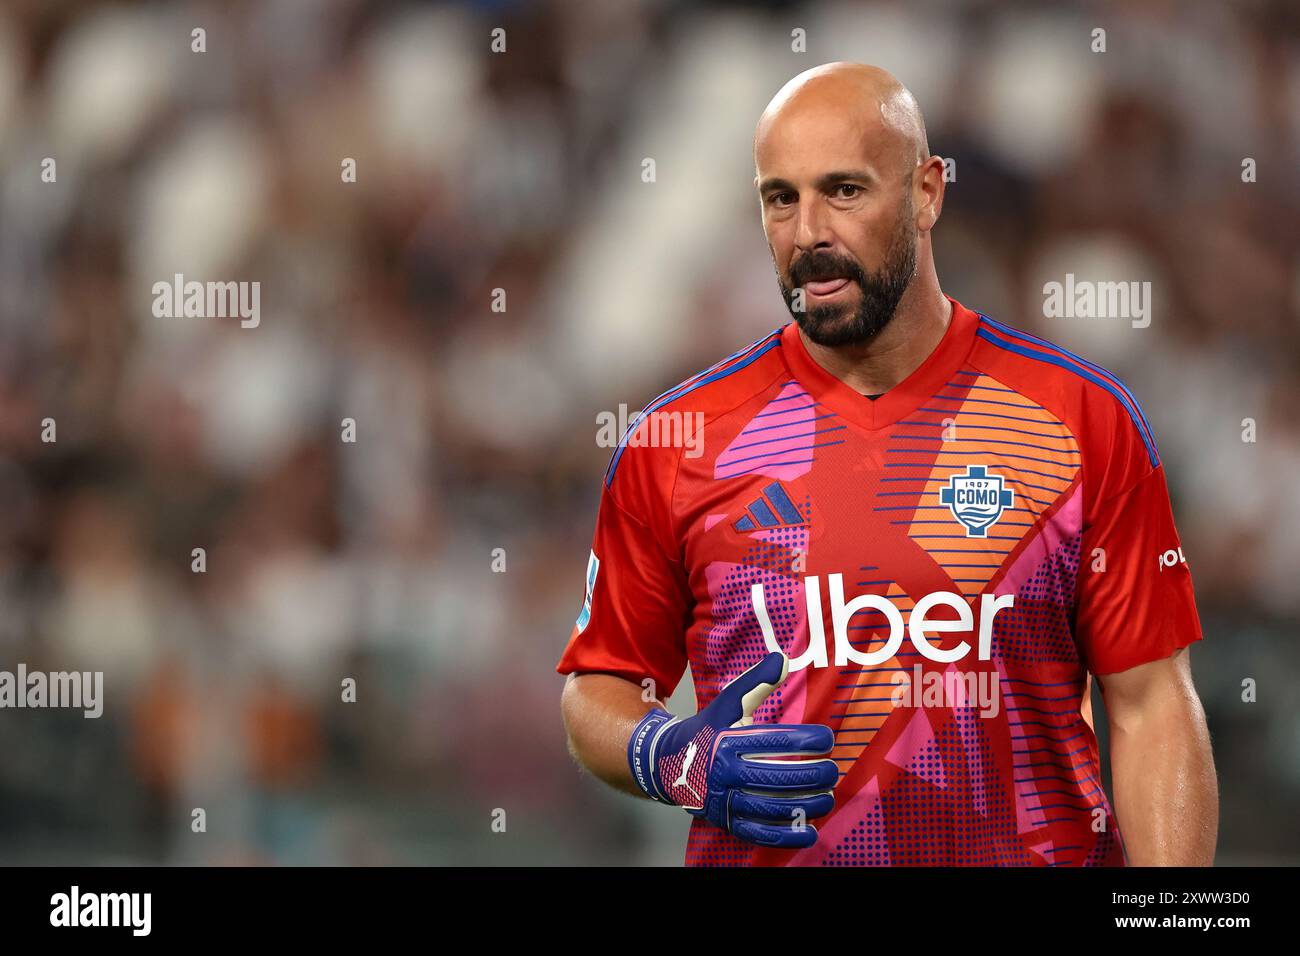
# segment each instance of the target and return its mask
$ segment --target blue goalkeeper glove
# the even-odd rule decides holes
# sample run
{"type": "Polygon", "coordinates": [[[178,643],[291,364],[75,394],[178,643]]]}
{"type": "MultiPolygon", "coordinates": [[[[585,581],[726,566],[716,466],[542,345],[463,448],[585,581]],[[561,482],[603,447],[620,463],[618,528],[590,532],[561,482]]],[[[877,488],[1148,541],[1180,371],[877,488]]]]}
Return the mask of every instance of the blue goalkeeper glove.
{"type": "Polygon", "coordinates": [[[818,831],[805,821],[828,814],[835,804],[831,790],[838,780],[838,769],[833,760],[782,760],[775,756],[824,755],[834,746],[834,731],[822,724],[752,724],[752,713],[786,677],[789,659],[775,651],[725,686],[713,702],[694,716],[683,719],[656,707],[639,722],[629,742],[628,755],[633,779],[651,799],[681,807],[745,841],[764,846],[793,849],[813,846],[818,831]]]}

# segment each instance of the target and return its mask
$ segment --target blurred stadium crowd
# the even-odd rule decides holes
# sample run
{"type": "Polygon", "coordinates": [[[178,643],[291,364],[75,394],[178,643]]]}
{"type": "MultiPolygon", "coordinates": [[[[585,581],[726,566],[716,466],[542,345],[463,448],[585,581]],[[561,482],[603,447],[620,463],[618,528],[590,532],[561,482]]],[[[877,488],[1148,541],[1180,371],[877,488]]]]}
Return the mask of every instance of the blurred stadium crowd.
{"type": "Polygon", "coordinates": [[[0,9],[0,666],[104,671],[104,717],[0,710],[0,862],[559,863],[680,862],[687,818],[608,793],[575,771],[565,751],[554,666],[579,607],[605,449],[596,445],[598,412],[639,407],[665,388],[785,322],[751,185],[753,121],[782,82],[819,61],[854,58],[891,68],[920,99],[933,151],[956,160],[935,247],[943,288],[965,304],[1079,350],[1123,377],[1145,407],[1164,458],[1208,639],[1192,651],[1222,779],[1221,863],[1300,862],[1300,644],[1300,13],[1293,4],[935,2],[915,4],[470,3],[437,5],[331,0],[147,3],[14,0],[0,9]],[[1042,317],[1042,284],[1065,275],[1153,283],[1153,323],[1042,317]],[[186,278],[261,282],[261,322],[153,316],[152,285],[186,278]],[[357,703],[340,702],[340,681],[357,680],[357,703]],[[806,29],[808,53],[790,52],[793,29],[806,29]],[[1258,682],[1258,702],[1241,702],[1244,678],[1258,682]],[[357,442],[340,441],[342,419],[356,420],[357,442]],[[192,833],[193,809],[206,810],[206,833],[192,833]],[[41,181],[44,158],[56,159],[56,182],[41,181]],[[42,442],[42,420],[54,419],[58,441],[42,442]]]}

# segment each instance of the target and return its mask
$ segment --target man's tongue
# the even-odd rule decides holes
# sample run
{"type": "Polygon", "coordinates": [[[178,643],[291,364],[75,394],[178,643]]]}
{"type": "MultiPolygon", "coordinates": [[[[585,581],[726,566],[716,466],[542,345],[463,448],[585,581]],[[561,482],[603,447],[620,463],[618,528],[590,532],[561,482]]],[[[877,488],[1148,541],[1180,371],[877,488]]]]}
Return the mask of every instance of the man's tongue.
{"type": "Polygon", "coordinates": [[[835,278],[823,281],[811,281],[806,283],[805,288],[811,293],[815,295],[822,296],[828,295],[838,291],[850,281],[846,278],[835,278]]]}

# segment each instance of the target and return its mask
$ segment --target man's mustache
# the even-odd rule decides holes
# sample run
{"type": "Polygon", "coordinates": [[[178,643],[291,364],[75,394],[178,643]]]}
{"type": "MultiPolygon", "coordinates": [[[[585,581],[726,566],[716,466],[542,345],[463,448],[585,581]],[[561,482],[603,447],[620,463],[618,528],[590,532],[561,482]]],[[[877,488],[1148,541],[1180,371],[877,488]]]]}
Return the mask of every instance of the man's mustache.
{"type": "Polygon", "coordinates": [[[856,262],[846,259],[809,259],[805,257],[790,267],[790,282],[793,287],[800,287],[811,281],[825,281],[832,278],[847,278],[861,285],[866,275],[856,262]]]}

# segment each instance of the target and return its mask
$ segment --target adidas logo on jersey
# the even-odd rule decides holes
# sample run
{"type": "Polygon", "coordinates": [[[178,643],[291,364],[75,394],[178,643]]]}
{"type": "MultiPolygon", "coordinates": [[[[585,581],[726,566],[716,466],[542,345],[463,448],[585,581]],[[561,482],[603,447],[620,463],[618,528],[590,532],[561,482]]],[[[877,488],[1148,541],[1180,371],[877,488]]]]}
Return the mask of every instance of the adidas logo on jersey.
{"type": "Polygon", "coordinates": [[[750,532],[762,529],[806,524],[807,520],[794,503],[779,481],[774,481],[763,489],[762,494],[748,504],[746,511],[732,526],[737,532],[750,532]]]}

